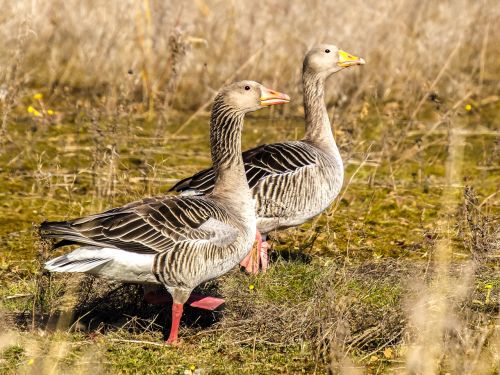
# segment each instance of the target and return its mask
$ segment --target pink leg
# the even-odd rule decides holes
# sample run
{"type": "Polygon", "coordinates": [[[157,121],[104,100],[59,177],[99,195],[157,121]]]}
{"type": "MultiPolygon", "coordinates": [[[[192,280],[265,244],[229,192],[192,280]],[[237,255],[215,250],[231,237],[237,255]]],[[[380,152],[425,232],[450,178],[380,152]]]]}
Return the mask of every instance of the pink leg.
{"type": "Polygon", "coordinates": [[[257,274],[258,272],[259,263],[258,258],[259,260],[260,249],[262,241],[262,237],[259,231],[257,229],[256,235],[257,247],[255,251],[253,247],[245,258],[239,263],[244,268],[247,273],[253,274],[257,274]]]}
{"type": "MultiPolygon", "coordinates": [[[[252,248],[245,258],[240,262],[240,265],[247,270],[248,273],[249,271],[249,265],[255,257],[254,253],[254,249],[252,248]]],[[[259,231],[257,229],[256,234],[257,247],[259,247],[260,244],[262,240],[262,237],[259,231]]]]}
{"type": "Polygon", "coordinates": [[[246,272],[251,274],[255,274],[259,273],[259,267],[262,263],[262,271],[265,272],[268,266],[268,257],[267,253],[268,249],[268,243],[263,240],[262,236],[257,229],[256,235],[256,239],[257,243],[256,249],[252,248],[248,254],[239,264],[244,268],[246,272]]]}
{"type": "Polygon", "coordinates": [[[262,271],[262,272],[266,272],[266,271],[268,267],[268,251],[269,245],[267,241],[264,241],[261,243],[260,260],[262,271]]]}
{"type": "Polygon", "coordinates": [[[171,328],[169,336],[166,342],[166,344],[176,344],[178,340],[178,333],[180,321],[181,318],[183,313],[183,304],[177,303],[173,303],[172,308],[172,317],[171,328]]]}

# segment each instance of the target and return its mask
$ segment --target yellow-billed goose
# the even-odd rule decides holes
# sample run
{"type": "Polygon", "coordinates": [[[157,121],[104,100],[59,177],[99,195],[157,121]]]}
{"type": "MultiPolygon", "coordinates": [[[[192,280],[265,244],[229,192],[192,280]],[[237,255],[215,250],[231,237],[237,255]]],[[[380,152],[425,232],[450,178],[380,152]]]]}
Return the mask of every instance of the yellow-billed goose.
{"type": "MultiPolygon", "coordinates": [[[[364,64],[364,60],[338,49],[336,46],[323,44],[312,48],[305,56],[302,74],[306,130],[303,140],[271,144],[265,144],[242,153],[246,174],[253,196],[256,201],[257,229],[257,252],[250,252],[241,264],[248,272],[257,273],[261,262],[263,271],[267,268],[267,235],[270,231],[299,225],[325,210],[337,196],[342,186],[344,173],[342,160],[333,135],[329,118],[324,100],[324,88],[326,79],[333,74],[347,67],[364,64]]],[[[209,168],[179,182],[170,189],[185,194],[207,194],[214,188],[214,170],[209,168]]]]}
{"type": "Polygon", "coordinates": [[[256,235],[256,221],[254,204],[246,178],[241,153],[241,132],[245,114],[272,105],[289,102],[289,96],[268,89],[253,81],[242,81],[225,87],[215,98],[210,121],[210,139],[215,181],[212,192],[204,196],[165,196],[149,198],[98,214],[63,222],[44,222],[41,226],[42,237],[63,239],[63,244],[74,243],[85,245],[69,253],[55,258],[44,264],[47,270],[55,272],[82,272],[125,282],[164,285],[173,298],[171,331],[167,343],[176,342],[184,304],[195,287],[201,283],[224,274],[240,262],[249,253],[256,235]]]}

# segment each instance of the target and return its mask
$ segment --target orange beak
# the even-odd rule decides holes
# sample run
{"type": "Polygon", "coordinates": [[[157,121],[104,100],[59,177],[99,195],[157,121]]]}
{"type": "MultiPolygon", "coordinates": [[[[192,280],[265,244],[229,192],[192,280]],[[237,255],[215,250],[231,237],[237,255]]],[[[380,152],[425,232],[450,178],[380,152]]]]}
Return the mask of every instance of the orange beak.
{"type": "Polygon", "coordinates": [[[265,106],[269,106],[288,103],[290,101],[290,97],[287,94],[281,93],[265,87],[262,87],[261,90],[260,105],[264,107],[265,106]]]}

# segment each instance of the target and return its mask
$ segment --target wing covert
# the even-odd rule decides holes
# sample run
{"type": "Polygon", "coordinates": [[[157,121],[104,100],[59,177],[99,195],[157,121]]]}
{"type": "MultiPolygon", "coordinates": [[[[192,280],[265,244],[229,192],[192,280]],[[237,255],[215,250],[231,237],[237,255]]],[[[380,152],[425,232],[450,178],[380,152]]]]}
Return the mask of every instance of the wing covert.
{"type": "MultiPolygon", "coordinates": [[[[243,159],[247,178],[250,188],[254,188],[262,179],[273,176],[296,172],[303,168],[317,164],[317,157],[313,148],[306,143],[301,141],[289,142],[262,145],[244,152],[243,159]]],[[[169,190],[174,191],[183,192],[183,194],[206,194],[212,191],[215,177],[212,169],[208,168],[199,172],[192,176],[180,181],[169,190]]]]}
{"type": "Polygon", "coordinates": [[[228,223],[228,214],[217,204],[199,197],[159,197],[136,202],[98,214],[62,223],[43,223],[41,230],[46,236],[66,239],[79,243],[83,243],[101,246],[114,247],[124,250],[142,253],[156,253],[170,250],[176,243],[183,242],[200,241],[209,242],[219,246],[224,246],[233,242],[238,234],[238,230],[228,223]]]}

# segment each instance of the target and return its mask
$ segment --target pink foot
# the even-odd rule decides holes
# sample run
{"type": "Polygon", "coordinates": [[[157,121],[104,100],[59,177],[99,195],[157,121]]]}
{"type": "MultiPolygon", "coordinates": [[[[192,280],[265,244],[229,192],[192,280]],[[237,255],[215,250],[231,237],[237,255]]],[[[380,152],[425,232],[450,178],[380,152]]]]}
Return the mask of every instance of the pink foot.
{"type": "Polygon", "coordinates": [[[208,296],[204,296],[192,293],[187,302],[186,303],[192,307],[213,311],[223,304],[225,301],[224,299],[213,297],[208,296]]]}
{"type": "MultiPolygon", "coordinates": [[[[191,306],[198,308],[212,311],[216,309],[226,301],[224,299],[196,294],[192,293],[186,303],[191,306]]],[[[167,292],[159,292],[149,292],[144,295],[145,301],[151,304],[162,305],[172,303],[172,299],[171,295],[167,292]]]]}

